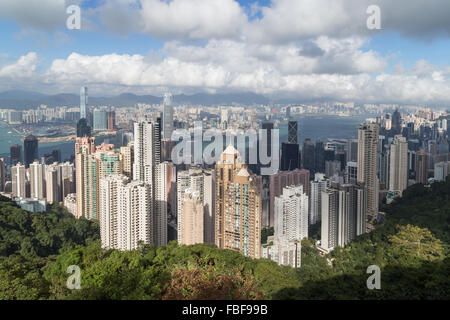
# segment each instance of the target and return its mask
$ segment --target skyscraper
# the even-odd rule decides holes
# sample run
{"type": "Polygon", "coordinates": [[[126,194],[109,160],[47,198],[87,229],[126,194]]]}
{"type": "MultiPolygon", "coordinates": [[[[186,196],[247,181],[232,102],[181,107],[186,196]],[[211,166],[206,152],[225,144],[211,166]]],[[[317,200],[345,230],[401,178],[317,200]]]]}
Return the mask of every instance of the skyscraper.
{"type": "Polygon", "coordinates": [[[427,153],[422,149],[416,153],[416,165],[415,169],[416,175],[416,183],[427,184],[428,182],[428,167],[429,157],[427,153]]]}
{"type": "Polygon", "coordinates": [[[397,135],[401,133],[401,115],[397,108],[393,114],[392,113],[391,127],[391,131],[395,134],[397,135]]]}
{"type": "Polygon", "coordinates": [[[46,193],[46,199],[48,203],[55,203],[59,202],[59,196],[58,175],[58,165],[54,164],[56,165],[51,165],[47,166],[45,171],[46,193]]]}
{"type": "Polygon", "coordinates": [[[283,142],[282,145],[280,167],[280,171],[291,171],[300,168],[300,151],[298,141],[298,125],[297,121],[289,121],[288,126],[288,142],[283,142]]]}
{"type": "Polygon", "coordinates": [[[23,165],[19,162],[16,166],[11,167],[12,191],[12,197],[21,198],[26,198],[26,183],[25,166],[23,165]]]}
{"type": "Polygon", "coordinates": [[[199,168],[191,168],[188,170],[179,172],[177,178],[177,212],[178,234],[179,238],[182,233],[181,227],[184,223],[184,213],[183,209],[184,203],[183,201],[186,190],[198,193],[199,200],[202,204],[204,212],[204,216],[203,221],[204,225],[202,229],[204,233],[203,238],[205,243],[214,243],[214,177],[213,172],[199,168]]]}
{"type": "Polygon", "coordinates": [[[173,97],[170,93],[166,93],[164,96],[163,105],[163,126],[162,131],[163,133],[162,138],[167,139],[171,139],[172,134],[173,130],[173,97]]]}
{"type": "Polygon", "coordinates": [[[327,251],[331,250],[338,246],[344,247],[357,236],[366,232],[367,195],[366,188],[362,185],[354,185],[347,184],[343,185],[335,185],[322,192],[322,202],[321,209],[322,213],[321,236],[321,247],[327,251]]]}
{"type": "Polygon", "coordinates": [[[407,188],[408,182],[408,145],[405,137],[398,135],[396,135],[391,145],[390,150],[389,191],[400,194],[407,188]]]}
{"type": "Polygon", "coordinates": [[[80,119],[85,119],[89,121],[88,116],[88,88],[83,86],[80,90],[80,119]]]}
{"type": "Polygon", "coordinates": [[[134,123],[134,136],[135,140],[134,145],[134,163],[133,170],[134,180],[137,180],[153,184],[153,179],[155,167],[160,163],[160,154],[159,123],[155,122],[145,121],[145,122],[134,123]]]}
{"type": "Polygon", "coordinates": [[[316,173],[315,176],[314,181],[311,181],[311,194],[310,201],[309,224],[311,225],[315,224],[321,220],[322,192],[326,190],[326,189],[330,187],[330,180],[325,178],[324,174],[316,173]]]}
{"type": "Polygon", "coordinates": [[[3,192],[5,188],[6,176],[6,169],[5,162],[4,158],[0,158],[0,192],[3,192]]]}
{"type": "Polygon", "coordinates": [[[32,163],[36,160],[38,160],[38,140],[35,136],[31,134],[24,138],[24,164],[27,169],[30,165],[32,163]]]}
{"type": "Polygon", "coordinates": [[[294,144],[298,144],[298,122],[296,121],[289,121],[288,124],[288,143],[294,144]]]}
{"type": "Polygon", "coordinates": [[[260,258],[261,218],[261,200],[260,191],[241,159],[239,152],[231,145],[221,154],[221,160],[216,164],[215,171],[216,184],[215,197],[215,243],[220,248],[240,251],[243,255],[254,258],[260,258]]]}
{"type": "Polygon", "coordinates": [[[367,215],[369,219],[375,219],[378,213],[378,194],[379,190],[377,174],[377,153],[378,149],[379,127],[375,122],[361,125],[358,131],[358,159],[357,178],[357,182],[365,185],[367,189],[367,215]]]}
{"type": "Polygon", "coordinates": [[[304,144],[303,142],[302,157],[302,168],[308,170],[313,174],[314,174],[315,168],[315,147],[311,140],[312,139],[305,139],[304,144]]]}
{"type": "Polygon", "coordinates": [[[21,150],[22,148],[21,146],[16,144],[16,145],[11,146],[10,151],[10,164],[11,166],[15,166],[17,163],[22,162],[21,150]]]}
{"type": "Polygon", "coordinates": [[[76,139],[75,150],[76,186],[76,198],[77,208],[76,217],[92,218],[92,211],[91,206],[88,200],[93,191],[90,187],[91,185],[90,181],[97,178],[93,171],[94,170],[89,170],[90,164],[90,157],[95,151],[95,138],[84,137],[76,139]]]}
{"type": "Polygon", "coordinates": [[[297,186],[289,186],[284,188],[281,196],[275,198],[275,221],[274,226],[276,237],[285,237],[288,241],[293,240],[301,241],[303,239],[308,237],[308,221],[309,201],[308,197],[304,192],[302,184],[297,186]]]}
{"type": "Polygon", "coordinates": [[[178,241],[179,244],[187,245],[191,245],[200,243],[204,243],[204,217],[205,219],[203,203],[200,198],[200,194],[198,191],[194,191],[190,189],[186,189],[183,196],[182,201],[182,208],[180,217],[178,241]]]}
{"type": "Polygon", "coordinates": [[[86,137],[90,137],[91,135],[91,128],[88,123],[88,120],[85,118],[81,118],[77,123],[77,137],[81,138],[86,137]]]}
{"type": "Polygon", "coordinates": [[[100,230],[102,247],[123,250],[134,250],[138,248],[140,244],[153,244],[153,222],[151,212],[151,194],[150,186],[145,183],[137,181],[128,182],[128,178],[121,175],[114,175],[100,179],[100,230]]]}
{"type": "Polygon", "coordinates": [[[30,175],[31,197],[32,199],[41,200],[46,198],[46,172],[45,165],[41,164],[37,161],[34,161],[30,166],[30,175]]]}

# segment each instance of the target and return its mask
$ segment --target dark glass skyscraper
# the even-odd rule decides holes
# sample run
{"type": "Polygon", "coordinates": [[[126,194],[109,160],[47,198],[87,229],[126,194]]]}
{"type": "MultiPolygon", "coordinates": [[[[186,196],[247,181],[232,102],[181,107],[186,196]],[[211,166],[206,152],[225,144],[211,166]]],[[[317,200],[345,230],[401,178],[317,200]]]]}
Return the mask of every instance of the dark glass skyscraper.
{"type": "Polygon", "coordinates": [[[303,168],[309,170],[313,176],[315,169],[315,147],[311,140],[312,139],[305,139],[303,146],[302,154],[302,158],[303,168]]]}
{"type": "Polygon", "coordinates": [[[300,158],[299,145],[294,143],[282,143],[282,145],[281,166],[280,167],[281,171],[290,171],[301,168],[300,167],[300,158]]]}
{"type": "Polygon", "coordinates": [[[10,162],[11,166],[15,166],[18,162],[22,162],[21,150],[22,148],[21,146],[16,144],[16,145],[11,146],[10,151],[10,162]]]}
{"type": "Polygon", "coordinates": [[[83,118],[79,120],[77,124],[77,137],[81,138],[84,137],[90,137],[91,135],[91,129],[86,118],[83,118]]]}
{"type": "Polygon", "coordinates": [[[31,163],[38,159],[38,139],[34,136],[30,134],[24,140],[24,163],[26,168],[28,168],[31,163]]]}

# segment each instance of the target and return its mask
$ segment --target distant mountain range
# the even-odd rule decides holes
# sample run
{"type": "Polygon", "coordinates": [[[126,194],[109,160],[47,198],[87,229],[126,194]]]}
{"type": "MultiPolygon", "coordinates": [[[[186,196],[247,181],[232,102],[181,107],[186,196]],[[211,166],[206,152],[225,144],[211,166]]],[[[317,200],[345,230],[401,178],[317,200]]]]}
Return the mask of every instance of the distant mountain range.
{"type": "MultiPolygon", "coordinates": [[[[13,90],[0,93],[0,108],[23,109],[34,108],[42,104],[52,107],[59,106],[79,106],[80,100],[79,95],[73,94],[65,94],[47,95],[35,92],[18,90],[13,90]]],[[[201,93],[192,95],[174,95],[174,104],[199,105],[220,105],[243,104],[247,105],[258,104],[269,104],[271,101],[264,96],[252,93],[213,94],[212,94],[201,93]]],[[[89,97],[88,101],[90,106],[115,106],[119,107],[132,106],[138,103],[153,104],[158,104],[162,102],[162,97],[147,95],[137,95],[129,93],[125,93],[112,97],[89,97]]]]}

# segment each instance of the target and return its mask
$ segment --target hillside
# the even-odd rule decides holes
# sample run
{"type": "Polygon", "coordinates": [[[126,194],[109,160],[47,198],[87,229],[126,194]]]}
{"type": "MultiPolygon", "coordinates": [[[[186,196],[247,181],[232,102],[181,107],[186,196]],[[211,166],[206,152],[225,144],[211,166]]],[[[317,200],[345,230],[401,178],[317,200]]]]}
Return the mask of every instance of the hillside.
{"type": "Polygon", "coordinates": [[[430,189],[420,185],[409,188],[402,199],[384,208],[386,222],[371,233],[359,237],[346,248],[339,248],[323,258],[313,246],[314,240],[303,240],[302,266],[299,270],[279,266],[271,261],[263,259],[257,260],[248,259],[236,252],[218,249],[212,245],[178,246],[174,241],[165,247],[144,246],[138,250],[127,252],[100,249],[97,225],[85,220],[75,220],[54,207],[48,215],[37,215],[24,212],[5,200],[0,203],[0,237],[2,244],[0,252],[0,299],[7,299],[446,299],[450,299],[449,261],[450,179],[445,183],[434,183],[430,189]],[[66,285],[67,275],[66,270],[69,265],[78,265],[81,269],[81,290],[67,290],[66,285]],[[381,269],[381,290],[368,290],[366,285],[368,265],[378,265],[381,269]]]}

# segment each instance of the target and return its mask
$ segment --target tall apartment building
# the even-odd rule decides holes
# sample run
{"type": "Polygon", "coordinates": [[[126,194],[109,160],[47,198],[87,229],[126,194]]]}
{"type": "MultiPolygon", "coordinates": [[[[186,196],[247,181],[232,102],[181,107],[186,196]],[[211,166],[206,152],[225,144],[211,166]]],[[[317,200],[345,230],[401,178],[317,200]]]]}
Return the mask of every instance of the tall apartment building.
{"type": "Polygon", "coordinates": [[[129,182],[128,178],[122,175],[113,175],[100,180],[100,226],[102,247],[123,250],[134,250],[138,248],[140,244],[154,244],[153,240],[153,236],[151,208],[152,204],[151,197],[151,190],[148,184],[138,181],[129,182]]]}
{"type": "Polygon", "coordinates": [[[75,160],[76,182],[76,190],[77,208],[76,217],[78,218],[82,217],[91,218],[93,214],[88,201],[89,195],[93,192],[89,187],[91,180],[96,178],[92,176],[92,170],[89,171],[90,157],[95,151],[95,137],[83,137],[76,139],[75,150],[75,160]]]}
{"type": "Polygon", "coordinates": [[[204,242],[214,244],[214,173],[211,171],[193,167],[188,170],[179,172],[177,178],[177,221],[178,237],[184,237],[181,227],[184,223],[183,207],[184,205],[184,194],[188,189],[192,192],[197,192],[203,207],[204,212],[203,225],[202,229],[204,233],[203,238],[204,242]]]}
{"type": "Polygon", "coordinates": [[[5,190],[6,176],[6,169],[5,162],[4,158],[0,158],[0,192],[2,192],[5,190]]]}
{"type": "Polygon", "coordinates": [[[130,178],[130,179],[133,178],[133,172],[134,152],[134,142],[130,142],[127,146],[123,146],[120,148],[121,162],[122,166],[121,170],[123,174],[130,178]]]}
{"type": "Polygon", "coordinates": [[[440,162],[435,164],[434,169],[434,180],[437,181],[445,181],[447,176],[449,176],[450,174],[450,161],[446,161],[444,162],[440,162]]]}
{"type": "Polygon", "coordinates": [[[59,202],[59,196],[60,198],[58,183],[58,166],[57,164],[55,165],[51,165],[47,166],[45,171],[46,191],[46,199],[48,203],[55,203],[59,202]]]}
{"type": "Polygon", "coordinates": [[[255,182],[242,162],[239,152],[230,144],[221,155],[221,160],[216,164],[215,171],[215,243],[219,248],[240,251],[243,255],[254,258],[259,258],[261,252],[260,248],[261,226],[261,202],[260,189],[255,182]]]}
{"type": "Polygon", "coordinates": [[[311,192],[310,202],[309,219],[309,224],[312,225],[318,223],[321,219],[322,192],[329,188],[331,183],[329,179],[326,179],[324,174],[316,173],[313,181],[311,181],[311,188],[310,186],[311,192]]]}
{"type": "Polygon", "coordinates": [[[285,187],[281,196],[275,198],[275,224],[274,229],[276,238],[285,237],[288,241],[293,240],[301,241],[303,239],[308,237],[308,221],[309,201],[308,197],[304,192],[302,185],[294,186],[285,187]]]}
{"type": "Polygon", "coordinates": [[[204,243],[204,209],[203,202],[200,196],[200,192],[189,189],[186,189],[183,194],[182,203],[181,216],[182,218],[179,224],[179,228],[178,243],[185,245],[191,245],[200,243],[204,243]]]}
{"type": "Polygon", "coordinates": [[[42,200],[46,198],[46,165],[42,164],[36,160],[30,164],[30,182],[31,198],[37,200],[42,200]]]}
{"type": "Polygon", "coordinates": [[[389,180],[389,191],[397,193],[401,195],[403,191],[407,188],[408,184],[408,144],[405,137],[397,135],[394,139],[391,145],[390,150],[390,157],[389,180]]]}
{"type": "Polygon", "coordinates": [[[153,185],[153,181],[155,167],[160,163],[160,129],[158,121],[151,122],[149,121],[134,123],[134,136],[135,140],[134,145],[134,155],[133,176],[133,180],[143,181],[153,185]]]}
{"type": "Polygon", "coordinates": [[[321,236],[321,247],[327,251],[329,251],[338,246],[344,247],[357,236],[366,232],[367,196],[366,188],[362,185],[355,185],[346,184],[342,185],[335,185],[322,192],[322,213],[321,236]]]}
{"type": "Polygon", "coordinates": [[[429,155],[422,149],[416,153],[416,165],[415,167],[416,179],[415,179],[417,183],[426,184],[428,183],[428,171],[429,155]]]}
{"type": "Polygon", "coordinates": [[[19,162],[16,166],[11,167],[12,191],[12,196],[18,198],[26,198],[26,181],[25,166],[23,165],[19,162]]]}
{"type": "Polygon", "coordinates": [[[378,197],[379,188],[377,174],[377,155],[379,135],[379,126],[375,123],[368,123],[360,126],[358,133],[358,159],[357,178],[357,182],[365,185],[367,189],[367,201],[368,205],[367,210],[367,215],[369,219],[375,219],[378,213],[378,207],[379,195],[378,197]]]}
{"type": "Polygon", "coordinates": [[[274,211],[275,197],[280,196],[284,188],[288,186],[301,184],[304,188],[304,191],[309,198],[310,194],[310,174],[308,170],[302,169],[303,170],[296,169],[296,170],[284,172],[279,172],[269,177],[269,225],[274,227],[274,211]]]}

